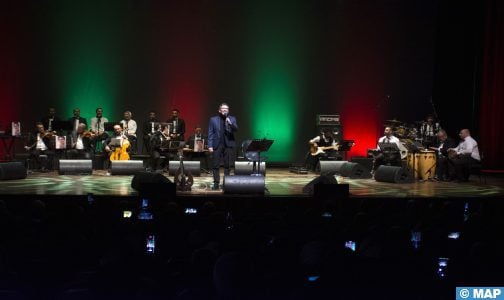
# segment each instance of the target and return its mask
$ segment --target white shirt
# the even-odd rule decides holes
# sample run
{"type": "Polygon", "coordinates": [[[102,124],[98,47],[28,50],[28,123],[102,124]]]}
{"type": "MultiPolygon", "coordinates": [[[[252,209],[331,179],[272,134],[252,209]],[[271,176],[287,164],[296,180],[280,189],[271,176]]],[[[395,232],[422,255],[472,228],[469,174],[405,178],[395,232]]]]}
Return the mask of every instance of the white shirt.
{"type": "MultiPolygon", "coordinates": [[[[387,137],[388,136],[382,136],[378,141],[378,143],[395,143],[399,148],[401,145],[400,141],[397,137],[393,136],[387,137]]],[[[379,146],[380,145],[377,145],[377,149],[381,150],[379,146]]]]}
{"type": "Polygon", "coordinates": [[[467,136],[464,140],[464,141],[460,142],[458,146],[454,149],[457,153],[458,154],[470,154],[473,159],[480,161],[480,156],[477,143],[471,136],[467,136]]]}
{"type": "Polygon", "coordinates": [[[122,124],[123,128],[123,132],[125,135],[132,136],[136,136],[137,125],[135,120],[132,119],[128,121],[124,120],[121,120],[120,123],[122,124]]]}
{"type": "Polygon", "coordinates": [[[95,132],[99,132],[101,133],[105,131],[104,127],[104,123],[108,122],[108,119],[104,117],[102,117],[100,118],[100,122],[98,125],[98,119],[97,117],[93,117],[91,120],[91,130],[95,132]]]}
{"type": "Polygon", "coordinates": [[[41,134],[37,134],[37,142],[36,149],[38,149],[44,151],[48,149],[40,135],[41,134]]]}
{"type": "Polygon", "coordinates": [[[79,135],[77,138],[77,140],[75,148],[78,150],[82,150],[84,149],[84,145],[82,139],[83,138],[79,135]]]}

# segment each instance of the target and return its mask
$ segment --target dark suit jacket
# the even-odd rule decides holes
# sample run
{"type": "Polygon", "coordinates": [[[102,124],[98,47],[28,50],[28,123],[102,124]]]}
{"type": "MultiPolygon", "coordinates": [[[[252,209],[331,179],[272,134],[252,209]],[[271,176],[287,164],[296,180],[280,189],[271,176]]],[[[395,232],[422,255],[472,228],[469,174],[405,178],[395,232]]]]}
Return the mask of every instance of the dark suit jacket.
{"type": "MultiPolygon", "coordinates": [[[[454,148],[458,145],[454,139],[448,137],[446,141],[443,144],[443,146],[440,151],[441,152],[443,156],[447,157],[448,156],[447,151],[450,148],[454,148]]],[[[439,147],[440,143],[441,144],[439,140],[438,140],[435,147],[439,147]]]]}
{"type": "MultiPolygon", "coordinates": [[[[48,130],[49,121],[49,117],[47,116],[43,117],[41,120],[42,124],[43,123],[45,131],[46,130],[48,130]]],[[[58,117],[56,115],[53,119],[52,125],[53,127],[56,122],[60,122],[62,120],[58,117]]],[[[52,128],[53,130],[55,129],[53,128],[52,128]]]]}
{"type": "Polygon", "coordinates": [[[156,131],[151,137],[150,139],[150,143],[151,149],[156,151],[160,151],[160,148],[163,140],[164,141],[168,139],[164,137],[164,136],[160,131],[156,131]]]}
{"type": "MultiPolygon", "coordinates": [[[[31,132],[28,137],[27,144],[28,148],[29,146],[31,151],[32,150],[36,148],[37,136],[38,132],[31,132]]],[[[47,136],[43,138],[43,141],[48,148],[52,150],[53,148],[54,150],[54,138],[55,137],[51,138],[47,136]]]]}
{"type": "Polygon", "coordinates": [[[217,115],[218,116],[211,117],[209,122],[208,131],[208,148],[212,148],[216,149],[219,145],[221,135],[224,135],[224,139],[227,147],[235,147],[236,143],[234,134],[238,129],[238,127],[235,116],[229,116],[231,123],[231,125],[225,125],[224,132],[221,132],[220,128],[221,116],[217,115]]]}
{"type": "MultiPolygon", "coordinates": [[[[73,130],[74,131],[76,131],[77,128],[74,128],[75,124],[76,117],[72,117],[67,121],[71,122],[73,130]]],[[[79,123],[84,123],[87,127],[87,122],[85,118],[79,117],[79,123]]]]}
{"type": "MultiPolygon", "coordinates": [[[[153,119],[155,120],[148,119],[143,123],[143,127],[142,131],[144,135],[148,135],[152,133],[152,127],[151,123],[153,122],[155,123],[160,121],[157,119],[153,119]]],[[[154,128],[155,131],[157,131],[157,128],[154,128]]]]}
{"type": "MultiPolygon", "coordinates": [[[[179,136],[176,140],[184,141],[185,127],[185,122],[183,119],[179,118],[178,117],[177,122],[176,132],[179,136]]],[[[170,119],[166,122],[173,124],[173,119],[170,119]]],[[[174,129],[170,128],[170,133],[174,132],[173,131],[173,130],[174,129]]]]}

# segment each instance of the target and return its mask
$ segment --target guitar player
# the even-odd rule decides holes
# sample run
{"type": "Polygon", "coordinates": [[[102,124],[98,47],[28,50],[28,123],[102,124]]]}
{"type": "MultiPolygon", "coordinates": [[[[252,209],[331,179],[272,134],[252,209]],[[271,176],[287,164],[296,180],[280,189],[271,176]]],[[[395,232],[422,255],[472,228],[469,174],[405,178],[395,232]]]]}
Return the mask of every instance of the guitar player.
{"type": "Polygon", "coordinates": [[[333,135],[333,132],[327,128],[320,135],[313,138],[314,139],[309,140],[310,150],[306,158],[306,165],[309,170],[316,171],[317,166],[319,161],[324,159],[331,160],[341,160],[341,156],[338,152],[338,144],[333,135]]]}

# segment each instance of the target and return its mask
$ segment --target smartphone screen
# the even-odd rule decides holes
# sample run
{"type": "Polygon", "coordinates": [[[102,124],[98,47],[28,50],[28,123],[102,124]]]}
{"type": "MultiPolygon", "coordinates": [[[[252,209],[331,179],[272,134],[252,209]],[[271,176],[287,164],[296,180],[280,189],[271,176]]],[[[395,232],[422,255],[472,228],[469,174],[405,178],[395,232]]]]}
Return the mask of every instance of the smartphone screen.
{"type": "Polygon", "coordinates": [[[142,198],[141,208],[143,209],[147,209],[149,205],[149,200],[144,198],[143,200],[142,198]]]}
{"type": "Polygon", "coordinates": [[[310,282],[314,282],[318,280],[320,276],[316,275],[311,275],[313,276],[307,276],[307,281],[310,282]]]}
{"type": "Polygon", "coordinates": [[[448,264],[449,258],[443,257],[439,257],[438,259],[437,274],[439,278],[445,278],[446,276],[446,271],[448,264]]]}
{"type": "Polygon", "coordinates": [[[460,232],[451,232],[448,234],[448,238],[451,239],[457,240],[460,236],[460,232]]]}
{"type": "Polygon", "coordinates": [[[93,193],[88,193],[87,196],[87,200],[89,204],[93,204],[94,202],[94,198],[93,193]]]}
{"type": "Polygon", "coordinates": [[[321,216],[324,218],[332,218],[332,214],[328,212],[323,212],[321,216]]]}
{"type": "Polygon", "coordinates": [[[195,214],[197,213],[197,209],[195,208],[186,208],[185,210],[185,214],[195,214]]]}
{"type": "Polygon", "coordinates": [[[346,241],[345,243],[345,247],[353,251],[356,251],[356,243],[353,241],[346,241]]]}
{"type": "Polygon", "coordinates": [[[154,235],[150,235],[147,237],[146,244],[146,253],[150,254],[154,254],[155,252],[155,237],[154,235]]]}
{"type": "Polygon", "coordinates": [[[131,218],[132,214],[132,211],[128,211],[126,210],[124,211],[123,212],[123,218],[131,218]]]}
{"type": "Polygon", "coordinates": [[[412,231],[411,234],[411,239],[412,245],[414,249],[419,249],[421,241],[422,235],[423,234],[419,231],[412,231]]]}

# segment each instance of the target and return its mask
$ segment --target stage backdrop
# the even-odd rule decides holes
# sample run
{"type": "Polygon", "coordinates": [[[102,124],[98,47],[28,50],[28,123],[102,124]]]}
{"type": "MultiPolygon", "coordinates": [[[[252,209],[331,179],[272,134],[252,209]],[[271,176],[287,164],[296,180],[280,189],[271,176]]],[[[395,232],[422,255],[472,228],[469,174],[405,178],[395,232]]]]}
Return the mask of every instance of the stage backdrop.
{"type": "MultiPolygon", "coordinates": [[[[290,0],[218,1],[170,1],[100,0],[76,1],[11,0],[2,2],[0,9],[0,98],[1,102],[0,119],[4,130],[10,121],[21,121],[25,132],[44,115],[49,106],[55,106],[60,117],[69,118],[74,107],[80,107],[83,117],[92,118],[96,107],[102,107],[108,120],[120,120],[125,109],[132,110],[134,118],[141,124],[151,109],[164,121],[174,107],[179,109],[189,132],[196,126],[207,127],[208,118],[215,114],[219,103],[225,101],[230,104],[232,114],[238,118],[239,140],[264,137],[276,140],[268,155],[271,161],[302,162],[307,150],[307,141],[319,133],[315,131],[315,114],[341,114],[344,138],[357,142],[351,155],[365,155],[366,149],[375,147],[377,137],[382,133],[384,120],[395,118],[412,123],[432,112],[433,103],[445,101],[433,95],[440,21],[439,4],[436,0],[393,1],[294,1],[290,0]]],[[[461,121],[446,114],[442,121],[451,124],[461,121]]]]}

